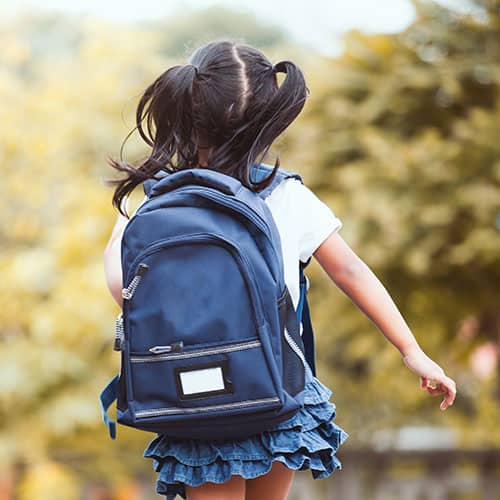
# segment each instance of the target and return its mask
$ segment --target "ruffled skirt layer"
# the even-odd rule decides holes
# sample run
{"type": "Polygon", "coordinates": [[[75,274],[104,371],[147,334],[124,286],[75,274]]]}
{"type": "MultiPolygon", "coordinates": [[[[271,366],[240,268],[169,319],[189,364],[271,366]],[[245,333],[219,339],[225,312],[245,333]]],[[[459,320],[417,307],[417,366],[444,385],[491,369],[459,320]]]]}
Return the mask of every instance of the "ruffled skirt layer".
{"type": "Polygon", "coordinates": [[[310,470],[314,479],[324,478],[332,474],[335,469],[341,469],[342,465],[335,453],[342,443],[348,438],[349,434],[333,421],[336,415],[336,404],[329,401],[332,391],[318,380],[308,368],[306,372],[306,391],[304,405],[293,417],[272,427],[268,430],[243,439],[229,439],[207,440],[170,438],[164,434],[158,434],[148,445],[144,452],[144,457],[153,459],[153,468],[158,474],[156,492],[166,496],[166,500],[174,500],[177,494],[186,499],[184,484],[197,486],[205,482],[222,483],[228,481],[232,475],[239,475],[247,479],[253,478],[268,473],[274,461],[280,461],[292,470],[310,470]]]}

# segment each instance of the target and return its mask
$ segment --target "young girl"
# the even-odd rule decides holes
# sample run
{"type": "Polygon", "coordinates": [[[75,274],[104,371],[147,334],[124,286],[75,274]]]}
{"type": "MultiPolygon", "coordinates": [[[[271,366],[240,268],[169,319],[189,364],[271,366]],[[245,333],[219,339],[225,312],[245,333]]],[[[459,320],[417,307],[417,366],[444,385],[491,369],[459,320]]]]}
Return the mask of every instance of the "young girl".
{"type": "MultiPolygon", "coordinates": [[[[273,65],[259,50],[245,44],[222,40],[209,43],[197,49],[186,64],[169,68],[145,90],[137,108],[137,130],[152,149],[150,156],[137,167],[111,161],[113,168],[126,173],[126,178],[110,182],[117,184],[112,203],[120,212],[104,254],[106,278],[111,292],[118,304],[122,306],[121,237],[127,221],[127,196],[136,186],[162,169],[171,172],[187,168],[210,168],[238,178],[246,187],[257,191],[269,184],[269,178],[256,184],[252,183],[249,166],[258,163],[257,155],[264,157],[272,143],[292,122],[301,111],[308,93],[303,74],[293,62],[285,60],[273,65]],[[284,82],[278,86],[276,72],[285,72],[284,82]]],[[[143,456],[150,458],[158,475],[157,492],[171,500],[178,494],[190,500],[278,500],[286,498],[295,471],[310,469],[314,479],[325,478],[342,466],[335,453],[350,434],[333,422],[337,406],[329,401],[332,392],[315,377],[309,368],[306,374],[306,395],[304,407],[290,419],[262,433],[238,440],[173,439],[159,433],[147,446],[143,456]]],[[[432,395],[446,394],[440,408],[444,410],[453,403],[456,393],[455,382],[444,373],[443,369],[423,352],[385,288],[369,268],[352,250],[339,234],[342,222],[312,191],[295,179],[286,179],[265,199],[276,222],[281,238],[286,283],[296,308],[299,300],[299,261],[307,262],[313,255],[335,284],[350,297],[399,351],[406,366],[421,377],[421,386],[432,395]],[[434,380],[434,387],[427,384],[434,380]]]]}

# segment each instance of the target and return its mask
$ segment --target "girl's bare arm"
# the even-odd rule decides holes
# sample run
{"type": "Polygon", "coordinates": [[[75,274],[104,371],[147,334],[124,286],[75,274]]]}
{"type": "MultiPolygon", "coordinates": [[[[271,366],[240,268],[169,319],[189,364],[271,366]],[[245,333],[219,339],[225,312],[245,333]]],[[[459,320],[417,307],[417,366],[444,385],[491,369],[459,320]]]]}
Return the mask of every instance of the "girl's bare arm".
{"type": "MultiPolygon", "coordinates": [[[[123,217],[119,211],[115,224],[108,242],[103,252],[104,266],[107,284],[112,296],[121,308],[123,303],[122,294],[122,286],[121,251],[121,242],[124,230],[130,219],[123,217]]],[[[126,213],[132,217],[138,209],[138,206],[132,215],[130,215],[129,202],[129,198],[127,197],[122,200],[122,203],[125,208],[126,213]]],[[[147,195],[142,200],[141,204],[147,200],[147,195]]]]}
{"type": "Polygon", "coordinates": [[[336,284],[379,329],[385,336],[400,352],[403,357],[409,350],[418,348],[418,343],[404,319],[394,303],[387,290],[367,265],[349,246],[338,233],[333,233],[316,251],[314,256],[329,276],[336,284]]]}
{"type": "Polygon", "coordinates": [[[104,269],[107,284],[113,298],[121,308],[123,303],[122,294],[122,280],[121,257],[121,241],[124,230],[129,220],[120,213],[118,213],[117,219],[113,228],[111,235],[103,252],[104,269]]]}
{"type": "Polygon", "coordinates": [[[425,354],[384,286],[368,266],[349,246],[337,232],[333,232],[315,251],[314,256],[325,271],[335,283],[376,326],[383,334],[400,352],[407,367],[421,376],[421,387],[427,389],[433,396],[446,392],[446,396],[441,405],[442,411],[453,403],[456,392],[455,382],[444,374],[442,368],[425,354]],[[434,380],[437,384],[436,389],[427,385],[428,380],[434,380]]]}

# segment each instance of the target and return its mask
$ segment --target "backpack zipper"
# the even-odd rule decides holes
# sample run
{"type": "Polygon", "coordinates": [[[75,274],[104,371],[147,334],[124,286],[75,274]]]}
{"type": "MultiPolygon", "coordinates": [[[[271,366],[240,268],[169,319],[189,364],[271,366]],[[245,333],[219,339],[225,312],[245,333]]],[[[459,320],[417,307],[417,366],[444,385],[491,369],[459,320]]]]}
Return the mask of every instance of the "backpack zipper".
{"type": "Polygon", "coordinates": [[[285,325],[284,331],[284,335],[287,342],[295,353],[301,360],[305,368],[307,362],[303,353],[300,348],[295,341],[292,337],[291,337],[285,325]]]}
{"type": "MultiPolygon", "coordinates": [[[[193,233],[192,235],[168,237],[155,242],[144,248],[142,252],[136,256],[130,267],[131,271],[135,268],[139,262],[163,247],[197,242],[212,241],[216,241],[219,245],[228,249],[240,264],[240,269],[245,277],[249,290],[257,325],[261,326],[263,323],[262,305],[259,296],[256,292],[257,282],[253,274],[253,270],[245,255],[235,242],[219,235],[215,235],[210,233],[193,233]]],[[[147,270],[148,266],[144,263],[140,263],[139,268],[131,283],[128,288],[132,288],[132,295],[135,290],[141,278],[147,270]],[[147,267],[141,271],[140,266],[147,267]],[[133,284],[136,279],[135,286],[133,284]]]]}
{"type": "Polygon", "coordinates": [[[151,352],[156,355],[168,352],[180,352],[184,349],[183,348],[184,345],[182,340],[173,343],[169,345],[157,346],[152,347],[148,349],[151,352]]]}
{"type": "Polygon", "coordinates": [[[248,208],[247,204],[236,198],[231,198],[231,202],[229,204],[226,196],[220,195],[218,191],[209,191],[205,190],[201,191],[198,189],[186,186],[181,192],[198,194],[199,196],[210,199],[213,201],[220,201],[225,206],[229,208],[233,208],[233,201],[240,205],[247,218],[252,222],[269,238],[269,227],[264,219],[254,211],[248,208]]]}
{"type": "Polygon", "coordinates": [[[144,274],[148,271],[149,267],[146,263],[140,263],[136,274],[132,280],[128,287],[122,289],[122,298],[127,300],[131,299],[144,274]]]}
{"type": "MultiPolygon", "coordinates": [[[[241,201],[236,198],[231,198],[239,204],[246,217],[257,225],[271,244],[271,247],[274,251],[275,256],[278,261],[283,258],[277,252],[273,241],[270,235],[271,233],[270,229],[266,221],[252,209],[249,209],[247,204],[241,201]]],[[[213,200],[219,201],[227,207],[231,207],[231,203],[227,203],[227,198],[221,195],[216,191],[212,192],[204,191],[202,195],[213,200]]]]}
{"type": "Polygon", "coordinates": [[[235,201],[238,204],[247,219],[254,223],[261,231],[271,244],[271,246],[277,259],[282,259],[276,250],[275,245],[270,235],[271,233],[270,229],[266,221],[257,213],[254,210],[250,209],[246,203],[236,198],[231,198],[231,202],[228,203],[227,194],[226,196],[222,195],[216,190],[211,191],[205,190],[201,191],[198,189],[194,188],[190,185],[180,187],[177,194],[182,193],[194,194],[213,201],[218,201],[224,206],[232,209],[235,201]]]}
{"type": "Polygon", "coordinates": [[[115,336],[113,349],[116,351],[121,351],[124,339],[123,315],[123,314],[122,310],[117,316],[115,320],[115,336]]]}
{"type": "MultiPolygon", "coordinates": [[[[135,363],[160,361],[172,359],[182,359],[206,355],[230,352],[253,348],[261,346],[261,340],[250,340],[252,341],[240,342],[229,345],[223,346],[202,348],[190,351],[180,352],[174,353],[138,356],[130,355],[130,361],[135,363]]],[[[160,347],[171,347],[169,346],[155,346],[155,347],[148,349],[153,352],[161,352],[159,351],[153,351],[151,350],[160,347]]]]}
{"type": "Polygon", "coordinates": [[[265,403],[280,402],[279,397],[271,397],[267,398],[263,398],[251,400],[246,400],[237,402],[214,405],[210,405],[193,408],[172,407],[140,410],[134,412],[135,418],[140,418],[171,414],[188,413],[194,413],[208,411],[212,411],[228,409],[240,407],[246,407],[265,403]]]}

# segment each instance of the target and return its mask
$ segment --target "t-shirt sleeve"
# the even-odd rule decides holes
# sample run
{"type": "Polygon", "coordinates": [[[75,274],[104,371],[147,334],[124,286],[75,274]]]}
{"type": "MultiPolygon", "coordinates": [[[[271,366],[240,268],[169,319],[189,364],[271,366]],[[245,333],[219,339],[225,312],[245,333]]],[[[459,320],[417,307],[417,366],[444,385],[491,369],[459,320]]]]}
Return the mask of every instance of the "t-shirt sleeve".
{"type": "Polygon", "coordinates": [[[313,191],[296,179],[290,180],[291,186],[294,217],[299,229],[299,236],[298,240],[299,250],[299,257],[302,262],[307,262],[316,250],[327,238],[332,233],[341,229],[343,223],[335,214],[330,207],[319,198],[313,191]]]}

